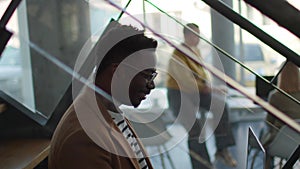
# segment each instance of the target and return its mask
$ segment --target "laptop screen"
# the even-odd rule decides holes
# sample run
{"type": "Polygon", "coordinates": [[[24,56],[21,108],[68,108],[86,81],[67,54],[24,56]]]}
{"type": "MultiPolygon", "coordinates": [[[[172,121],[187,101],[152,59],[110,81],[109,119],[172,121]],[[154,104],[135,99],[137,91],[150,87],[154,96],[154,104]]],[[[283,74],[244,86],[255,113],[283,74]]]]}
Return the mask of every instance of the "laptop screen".
{"type": "Polygon", "coordinates": [[[248,135],[247,152],[247,158],[246,165],[246,169],[264,169],[265,161],[265,151],[262,145],[253,131],[254,130],[250,127],[249,126],[248,135]]]}

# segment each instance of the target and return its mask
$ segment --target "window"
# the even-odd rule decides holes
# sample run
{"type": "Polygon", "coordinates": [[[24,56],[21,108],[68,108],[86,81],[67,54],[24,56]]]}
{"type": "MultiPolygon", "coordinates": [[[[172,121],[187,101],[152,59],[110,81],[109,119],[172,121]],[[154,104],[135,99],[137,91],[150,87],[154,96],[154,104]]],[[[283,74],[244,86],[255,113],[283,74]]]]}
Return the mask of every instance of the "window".
{"type": "Polygon", "coordinates": [[[255,44],[245,44],[244,47],[244,57],[245,57],[244,61],[264,61],[264,58],[262,50],[260,46],[261,45],[255,44]]]}

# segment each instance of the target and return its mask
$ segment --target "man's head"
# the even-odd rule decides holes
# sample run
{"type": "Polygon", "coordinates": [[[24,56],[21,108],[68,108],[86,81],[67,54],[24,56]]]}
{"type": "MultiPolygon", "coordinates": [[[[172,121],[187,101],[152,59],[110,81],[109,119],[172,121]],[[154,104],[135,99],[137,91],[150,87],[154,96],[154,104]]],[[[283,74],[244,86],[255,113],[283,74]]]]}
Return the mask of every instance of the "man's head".
{"type": "Polygon", "coordinates": [[[95,84],[119,101],[123,104],[132,105],[137,107],[147,94],[149,94],[151,89],[155,87],[153,80],[156,74],[155,66],[156,62],[155,55],[155,50],[157,46],[157,41],[154,40],[145,36],[143,31],[138,30],[130,26],[118,25],[106,32],[104,36],[100,39],[100,43],[98,44],[97,55],[101,61],[99,64],[96,74],[95,84]]]}
{"type": "Polygon", "coordinates": [[[189,28],[193,30],[194,31],[199,34],[200,33],[198,25],[197,25],[193,23],[190,23],[186,24],[186,27],[184,27],[183,32],[184,36],[184,40],[187,45],[192,46],[197,46],[199,43],[199,37],[194,33],[187,28],[189,28]]]}

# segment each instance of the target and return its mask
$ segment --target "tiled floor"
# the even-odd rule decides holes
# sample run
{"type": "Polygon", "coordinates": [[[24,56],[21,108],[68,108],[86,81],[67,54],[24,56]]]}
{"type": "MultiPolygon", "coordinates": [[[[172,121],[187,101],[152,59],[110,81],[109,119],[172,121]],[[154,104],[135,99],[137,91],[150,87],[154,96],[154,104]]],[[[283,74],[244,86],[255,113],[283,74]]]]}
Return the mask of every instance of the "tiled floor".
{"type": "MultiPolygon", "coordinates": [[[[259,135],[260,130],[263,128],[264,124],[263,120],[257,120],[253,121],[244,121],[233,123],[233,130],[236,142],[236,145],[229,149],[233,156],[238,162],[237,169],[246,169],[246,152],[248,128],[250,126],[252,127],[256,135],[259,135]]],[[[185,130],[182,126],[177,126],[173,127],[169,132],[174,136],[171,140],[167,142],[166,147],[171,148],[168,152],[173,162],[176,169],[192,169],[190,158],[188,154],[187,140],[185,136],[179,143],[178,138],[183,138],[181,136],[185,134],[185,130]],[[178,143],[175,147],[169,147],[174,145],[174,141],[178,143]]],[[[212,137],[207,141],[207,146],[215,169],[232,169],[225,165],[220,161],[216,160],[214,157],[215,148],[214,143],[214,137],[212,137]]],[[[165,169],[170,169],[172,168],[168,160],[166,153],[163,154],[164,163],[162,163],[160,156],[156,155],[151,157],[153,164],[155,169],[164,169],[163,164],[165,165],[165,169]]],[[[157,153],[157,147],[146,147],[151,155],[157,153]]],[[[261,165],[256,165],[255,169],[258,169],[264,167],[261,165]]]]}

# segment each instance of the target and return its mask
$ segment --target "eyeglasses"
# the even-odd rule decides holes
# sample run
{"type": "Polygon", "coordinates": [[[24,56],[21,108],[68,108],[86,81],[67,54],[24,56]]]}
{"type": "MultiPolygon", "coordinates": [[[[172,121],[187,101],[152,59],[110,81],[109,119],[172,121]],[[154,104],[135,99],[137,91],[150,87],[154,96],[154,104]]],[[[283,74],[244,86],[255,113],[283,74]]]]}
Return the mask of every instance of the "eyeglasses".
{"type": "MultiPolygon", "coordinates": [[[[143,70],[145,71],[140,71],[139,74],[141,74],[147,81],[147,83],[148,85],[152,83],[158,74],[156,71],[148,70],[143,70]],[[151,73],[149,72],[152,71],[151,73]]],[[[138,71],[139,71],[138,69],[131,65],[126,63],[121,63],[129,67],[138,71]]]]}
{"type": "Polygon", "coordinates": [[[151,84],[154,80],[158,74],[156,71],[155,71],[150,74],[145,72],[145,71],[141,71],[143,72],[140,72],[147,81],[148,84],[151,84]]]}

